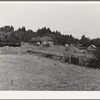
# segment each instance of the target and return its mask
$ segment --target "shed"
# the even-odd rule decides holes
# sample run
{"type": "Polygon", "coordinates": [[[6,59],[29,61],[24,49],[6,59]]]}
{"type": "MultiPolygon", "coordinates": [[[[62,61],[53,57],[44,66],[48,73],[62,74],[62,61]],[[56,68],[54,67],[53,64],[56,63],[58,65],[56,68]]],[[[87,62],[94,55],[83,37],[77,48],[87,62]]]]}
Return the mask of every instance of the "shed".
{"type": "Polygon", "coordinates": [[[91,44],[87,49],[89,53],[93,53],[96,49],[97,47],[96,46],[91,44]]]}
{"type": "Polygon", "coordinates": [[[77,52],[78,50],[78,46],[80,45],[72,43],[68,46],[68,52],[73,53],[77,52]]]}

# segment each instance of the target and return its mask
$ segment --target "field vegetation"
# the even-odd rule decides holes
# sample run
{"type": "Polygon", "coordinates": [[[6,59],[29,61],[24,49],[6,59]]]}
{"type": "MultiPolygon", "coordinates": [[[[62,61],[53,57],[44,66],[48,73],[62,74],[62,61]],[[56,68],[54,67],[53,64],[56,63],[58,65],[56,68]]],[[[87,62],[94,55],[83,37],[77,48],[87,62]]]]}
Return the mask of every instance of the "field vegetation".
{"type": "Polygon", "coordinates": [[[26,30],[25,27],[20,28],[17,30],[13,30],[15,29],[11,26],[0,27],[0,90],[50,90],[71,91],[69,90],[76,91],[83,91],[88,90],[86,91],[95,90],[100,90],[100,72],[99,68],[100,64],[100,48],[99,50],[100,44],[100,39],[92,39],[92,40],[84,36],[83,35],[81,39],[80,40],[75,38],[71,35],[62,35],[59,31],[55,31],[53,32],[48,28],[45,27],[41,29],[39,29],[35,32],[31,30],[26,30]],[[74,59],[72,60],[74,64],[67,63],[52,59],[48,59],[48,57],[43,57],[38,55],[38,56],[32,53],[28,53],[28,51],[36,51],[46,53],[53,54],[61,56],[64,56],[65,49],[64,45],[72,43],[73,40],[73,43],[80,43],[83,45],[82,46],[86,47],[91,44],[95,44],[98,48],[94,56],[94,59],[91,59],[89,67],[90,68],[86,67],[77,65],[78,61],[76,58],[72,58],[74,59]],[[44,36],[51,36],[54,41],[54,46],[52,47],[45,47],[29,45],[29,41],[30,41],[32,37],[41,37],[44,36]],[[95,68],[97,69],[92,69],[95,68]]]}
{"type": "Polygon", "coordinates": [[[100,90],[100,70],[94,69],[89,69],[84,67],[78,66],[76,66],[72,64],[65,63],[61,63],[61,62],[34,55],[26,54],[22,55],[24,54],[17,55],[15,54],[11,55],[7,54],[8,55],[0,55],[0,90],[50,90],[69,91],[77,91],[77,90],[81,91],[86,90],[86,91],[95,90],[100,90]]]}

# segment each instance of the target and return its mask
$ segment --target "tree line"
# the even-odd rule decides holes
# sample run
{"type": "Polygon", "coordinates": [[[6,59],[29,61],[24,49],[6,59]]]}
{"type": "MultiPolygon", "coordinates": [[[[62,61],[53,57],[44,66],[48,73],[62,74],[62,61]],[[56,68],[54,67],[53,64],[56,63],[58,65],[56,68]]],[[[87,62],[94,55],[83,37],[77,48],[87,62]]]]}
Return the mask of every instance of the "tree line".
{"type": "Polygon", "coordinates": [[[24,27],[20,28],[16,30],[15,31],[13,26],[3,26],[5,27],[1,27],[0,30],[0,43],[7,44],[7,43],[10,44],[15,43],[28,42],[34,37],[39,37],[48,36],[52,38],[54,42],[54,44],[61,45],[63,45],[73,43],[78,43],[82,44],[83,47],[87,47],[91,44],[93,44],[97,46],[98,47],[100,47],[100,38],[92,39],[89,38],[84,35],[81,37],[81,39],[74,38],[72,35],[62,35],[61,32],[56,30],[57,31],[51,31],[50,28],[42,27],[44,28],[39,29],[36,31],[30,30],[32,29],[26,30],[26,28],[24,27]]]}

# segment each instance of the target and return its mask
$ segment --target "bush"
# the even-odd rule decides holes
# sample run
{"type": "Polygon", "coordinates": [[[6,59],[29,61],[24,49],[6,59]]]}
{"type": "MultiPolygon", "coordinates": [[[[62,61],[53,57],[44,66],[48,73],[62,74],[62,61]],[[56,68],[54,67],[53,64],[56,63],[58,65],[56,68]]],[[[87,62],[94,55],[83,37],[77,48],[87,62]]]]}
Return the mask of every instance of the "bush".
{"type": "Polygon", "coordinates": [[[52,55],[50,54],[46,54],[45,57],[50,58],[52,58],[52,55]]]}
{"type": "Polygon", "coordinates": [[[76,57],[72,56],[71,59],[71,63],[75,64],[79,64],[79,59],[76,57]]]}
{"type": "Polygon", "coordinates": [[[88,66],[90,68],[99,68],[97,61],[97,59],[93,59],[95,58],[91,59],[90,60],[88,66]]]}
{"type": "Polygon", "coordinates": [[[98,48],[97,49],[94,54],[94,57],[91,59],[90,59],[88,67],[95,68],[100,68],[100,47],[98,48]]]}
{"type": "Polygon", "coordinates": [[[65,57],[64,60],[65,62],[69,62],[69,58],[67,57],[65,57]]]}

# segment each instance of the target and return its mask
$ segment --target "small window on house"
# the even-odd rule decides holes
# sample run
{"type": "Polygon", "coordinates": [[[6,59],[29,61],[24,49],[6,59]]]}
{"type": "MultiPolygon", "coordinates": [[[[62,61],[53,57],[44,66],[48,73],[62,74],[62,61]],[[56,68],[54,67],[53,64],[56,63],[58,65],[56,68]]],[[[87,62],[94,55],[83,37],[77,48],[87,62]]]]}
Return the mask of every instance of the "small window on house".
{"type": "Polygon", "coordinates": [[[37,42],[38,45],[40,45],[40,42],[37,42]]]}
{"type": "Polygon", "coordinates": [[[43,44],[46,44],[46,41],[44,41],[43,44]]]}

